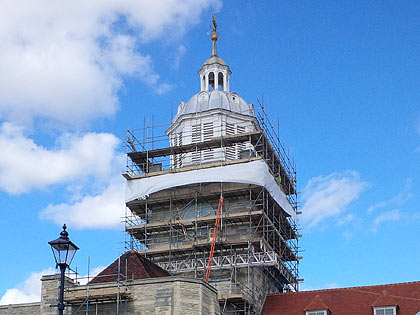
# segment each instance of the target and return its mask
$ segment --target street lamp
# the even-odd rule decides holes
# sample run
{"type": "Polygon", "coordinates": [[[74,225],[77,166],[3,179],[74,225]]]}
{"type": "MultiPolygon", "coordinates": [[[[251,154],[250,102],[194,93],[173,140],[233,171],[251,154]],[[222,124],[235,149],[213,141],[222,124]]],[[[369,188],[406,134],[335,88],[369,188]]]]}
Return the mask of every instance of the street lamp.
{"type": "Polygon", "coordinates": [[[58,314],[62,315],[64,310],[64,276],[66,268],[70,266],[72,260],[76,252],[79,248],[69,239],[66,225],[64,223],[63,227],[63,231],[60,233],[60,237],[58,239],[48,242],[51,247],[56,263],[56,268],[60,267],[61,274],[60,285],[59,299],[58,308],[58,314]]]}

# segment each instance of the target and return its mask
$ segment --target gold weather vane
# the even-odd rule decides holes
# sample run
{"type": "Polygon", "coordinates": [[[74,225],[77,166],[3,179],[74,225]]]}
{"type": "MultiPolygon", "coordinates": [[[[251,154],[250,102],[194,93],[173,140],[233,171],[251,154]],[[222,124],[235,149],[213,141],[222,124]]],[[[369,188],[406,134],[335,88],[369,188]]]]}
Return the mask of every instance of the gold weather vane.
{"type": "Polygon", "coordinates": [[[217,23],[215,15],[213,14],[212,20],[213,26],[213,32],[216,33],[217,31],[217,23]]]}
{"type": "MultiPolygon", "coordinates": [[[[215,15],[213,13],[212,22],[213,26],[211,36],[211,40],[213,41],[212,50],[212,56],[217,56],[217,49],[216,42],[218,38],[217,25],[217,23],[215,15]]],[[[208,35],[210,33],[209,31],[208,35]]]]}

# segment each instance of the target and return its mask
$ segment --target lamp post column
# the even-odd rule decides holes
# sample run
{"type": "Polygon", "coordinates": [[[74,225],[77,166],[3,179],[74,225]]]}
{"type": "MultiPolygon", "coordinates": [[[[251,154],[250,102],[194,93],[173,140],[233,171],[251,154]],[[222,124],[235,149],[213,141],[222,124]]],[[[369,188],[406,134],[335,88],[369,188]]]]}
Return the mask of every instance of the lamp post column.
{"type": "Polygon", "coordinates": [[[59,265],[61,274],[60,277],[60,287],[59,296],[58,311],[58,315],[63,315],[64,309],[64,290],[65,272],[67,265],[65,264],[61,264],[59,265]]]}
{"type": "Polygon", "coordinates": [[[64,293],[65,275],[65,271],[68,266],[69,269],[72,260],[76,252],[79,248],[69,239],[66,225],[64,223],[63,227],[63,231],[60,233],[60,237],[58,239],[48,242],[51,247],[56,263],[56,267],[60,267],[60,281],[59,302],[57,306],[59,315],[63,315],[64,307],[65,309],[64,300],[64,293]]]}

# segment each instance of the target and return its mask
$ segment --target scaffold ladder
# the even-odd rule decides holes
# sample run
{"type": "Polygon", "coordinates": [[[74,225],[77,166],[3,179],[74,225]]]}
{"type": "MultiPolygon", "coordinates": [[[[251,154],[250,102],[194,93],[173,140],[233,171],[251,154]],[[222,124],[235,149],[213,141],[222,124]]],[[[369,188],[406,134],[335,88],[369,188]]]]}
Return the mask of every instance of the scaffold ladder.
{"type": "Polygon", "coordinates": [[[211,267],[213,259],[215,246],[217,239],[218,229],[220,224],[221,214],[223,202],[223,197],[221,194],[219,201],[219,203],[217,213],[214,230],[213,232],[212,239],[211,248],[210,252],[209,259],[206,271],[205,282],[208,283],[210,277],[211,267]]]}

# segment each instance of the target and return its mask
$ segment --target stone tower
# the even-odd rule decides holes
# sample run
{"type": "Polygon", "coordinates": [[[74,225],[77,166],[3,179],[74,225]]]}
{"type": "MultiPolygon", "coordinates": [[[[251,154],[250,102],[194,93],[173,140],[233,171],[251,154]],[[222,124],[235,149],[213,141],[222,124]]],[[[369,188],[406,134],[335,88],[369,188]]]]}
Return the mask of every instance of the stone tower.
{"type": "Polygon", "coordinates": [[[128,159],[127,171],[124,175],[127,180],[126,206],[129,211],[126,219],[127,247],[136,250],[174,275],[195,278],[204,278],[207,268],[211,268],[209,284],[217,289],[222,312],[226,314],[260,314],[267,293],[298,290],[298,268],[296,176],[295,169],[263,109],[254,108],[236,93],[230,91],[230,69],[217,54],[217,25],[213,19],[214,28],[212,34],[212,54],[199,70],[200,92],[191,97],[188,102],[180,102],[175,115],[165,132],[170,144],[162,145],[161,137],[154,131],[128,131],[127,137],[128,159]],[[214,229],[219,205],[221,207],[220,228],[216,236],[214,229]],[[214,238],[214,258],[209,267],[209,259],[214,238]]]}

